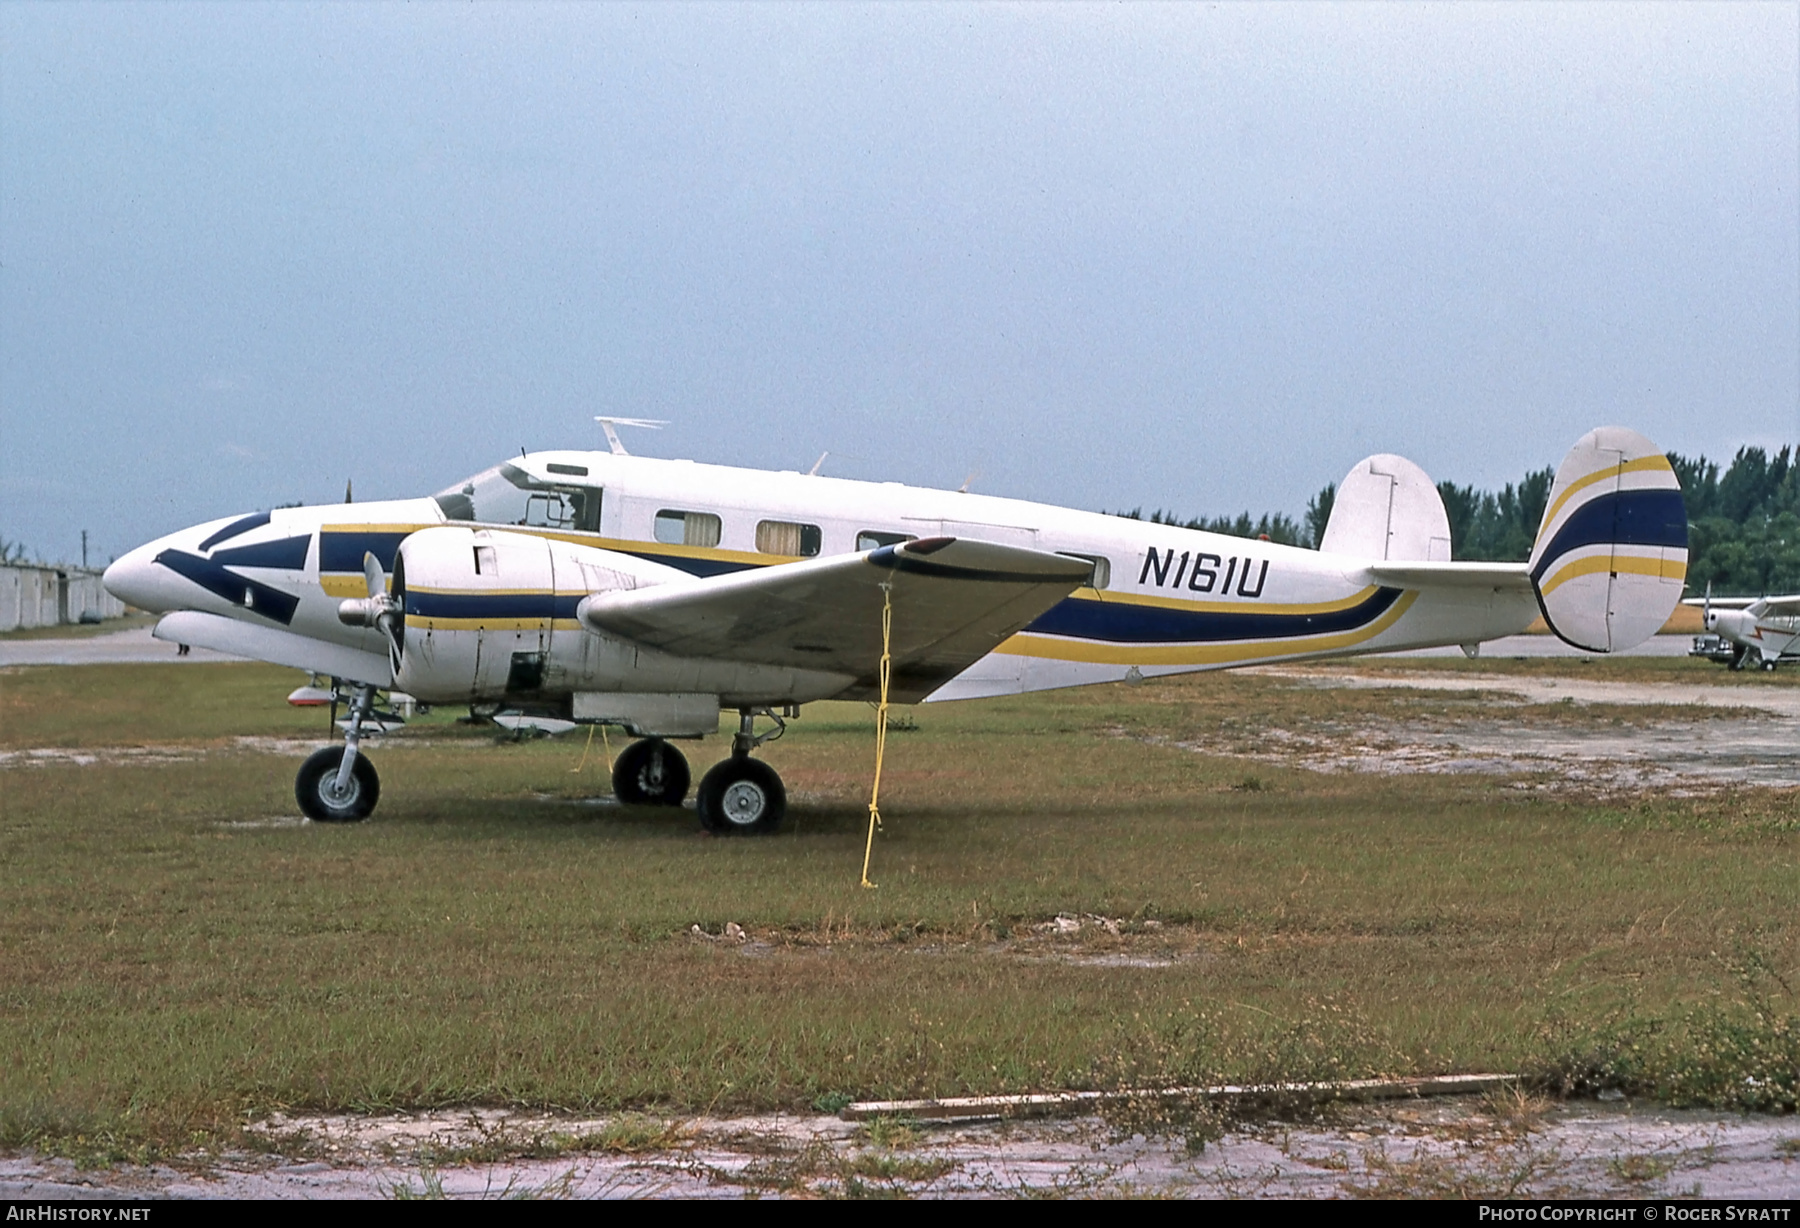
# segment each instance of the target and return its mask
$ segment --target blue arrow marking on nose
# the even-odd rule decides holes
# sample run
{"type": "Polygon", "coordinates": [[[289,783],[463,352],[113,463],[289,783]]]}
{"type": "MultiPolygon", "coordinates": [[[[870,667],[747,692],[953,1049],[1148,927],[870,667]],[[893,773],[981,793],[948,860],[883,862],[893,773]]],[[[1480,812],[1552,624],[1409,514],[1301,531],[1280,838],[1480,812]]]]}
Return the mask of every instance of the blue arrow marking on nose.
{"type": "Polygon", "coordinates": [[[209,559],[174,549],[159,552],[154,561],[231,603],[283,625],[290,624],[299,603],[298,597],[242,576],[209,559]]]}

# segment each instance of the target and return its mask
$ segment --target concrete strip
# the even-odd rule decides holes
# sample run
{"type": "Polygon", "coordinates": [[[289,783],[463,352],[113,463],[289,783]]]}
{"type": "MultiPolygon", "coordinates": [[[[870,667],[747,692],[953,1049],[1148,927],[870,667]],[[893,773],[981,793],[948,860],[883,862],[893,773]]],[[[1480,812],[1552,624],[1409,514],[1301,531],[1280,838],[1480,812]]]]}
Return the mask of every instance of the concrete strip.
{"type": "Polygon", "coordinates": [[[1506,675],[1466,672],[1403,673],[1398,670],[1360,671],[1352,667],[1340,669],[1301,665],[1255,666],[1253,671],[1268,676],[1288,678],[1322,688],[1367,689],[1404,689],[1445,692],[1493,692],[1513,695],[1530,704],[1558,703],[1689,706],[1716,709],[1753,709],[1790,717],[1800,717],[1800,688],[1760,675],[1731,675],[1722,668],[1707,682],[1635,682],[1563,676],[1506,675]]]}
{"type": "Polygon", "coordinates": [[[202,648],[192,648],[186,656],[178,655],[177,645],[153,639],[151,627],[140,627],[108,634],[85,637],[30,639],[0,641],[0,667],[18,666],[147,663],[177,663],[190,664],[240,661],[240,658],[202,648]]]}
{"type": "Polygon", "coordinates": [[[1026,1095],[855,1102],[840,1112],[843,1119],[852,1121],[901,1116],[924,1122],[996,1120],[1021,1117],[1076,1116],[1112,1104],[1149,1100],[1203,1100],[1234,1105],[1264,1104],[1307,1105],[1335,1101],[1368,1101],[1470,1095],[1515,1085],[1520,1077],[1510,1074],[1477,1074],[1405,1079],[1382,1079],[1130,1090],[1110,1092],[1090,1091],[1026,1095]]]}

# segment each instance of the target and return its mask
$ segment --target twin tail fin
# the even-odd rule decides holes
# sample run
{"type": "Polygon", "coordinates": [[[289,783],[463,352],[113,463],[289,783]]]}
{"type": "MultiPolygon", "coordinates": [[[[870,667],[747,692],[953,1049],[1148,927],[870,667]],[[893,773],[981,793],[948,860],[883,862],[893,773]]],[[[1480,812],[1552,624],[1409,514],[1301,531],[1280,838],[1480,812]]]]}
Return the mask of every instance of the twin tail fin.
{"type": "Polygon", "coordinates": [[[1618,652],[1643,642],[1663,626],[1679,601],[1685,582],[1688,559],[1687,519],[1679,483],[1666,456],[1646,437],[1623,427],[1602,427],[1582,437],[1564,459],[1556,476],[1528,564],[1541,612],[1552,631],[1569,644],[1593,652],[1618,652]]]}

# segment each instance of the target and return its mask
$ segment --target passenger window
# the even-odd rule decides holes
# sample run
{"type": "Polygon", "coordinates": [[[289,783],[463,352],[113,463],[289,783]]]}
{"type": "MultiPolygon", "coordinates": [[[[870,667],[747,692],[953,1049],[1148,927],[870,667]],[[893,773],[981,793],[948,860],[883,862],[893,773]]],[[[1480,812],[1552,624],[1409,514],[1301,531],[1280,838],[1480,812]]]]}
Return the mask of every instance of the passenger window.
{"type": "Polygon", "coordinates": [[[1102,556],[1091,556],[1074,552],[1058,551],[1059,556],[1082,561],[1091,565],[1091,572],[1088,586],[1097,590],[1107,589],[1110,583],[1110,561],[1102,556]]]}
{"type": "Polygon", "coordinates": [[[703,547],[716,547],[721,539],[722,525],[720,517],[716,514],[665,509],[656,514],[653,532],[658,543],[703,547]]]}
{"type": "Polygon", "coordinates": [[[856,541],[856,552],[862,552],[882,547],[900,544],[907,541],[916,540],[916,535],[891,532],[866,530],[859,532],[856,541]]]}
{"type": "Polygon", "coordinates": [[[820,553],[822,536],[820,528],[814,525],[772,521],[758,522],[756,533],[756,547],[759,552],[779,555],[812,557],[820,553]]]}

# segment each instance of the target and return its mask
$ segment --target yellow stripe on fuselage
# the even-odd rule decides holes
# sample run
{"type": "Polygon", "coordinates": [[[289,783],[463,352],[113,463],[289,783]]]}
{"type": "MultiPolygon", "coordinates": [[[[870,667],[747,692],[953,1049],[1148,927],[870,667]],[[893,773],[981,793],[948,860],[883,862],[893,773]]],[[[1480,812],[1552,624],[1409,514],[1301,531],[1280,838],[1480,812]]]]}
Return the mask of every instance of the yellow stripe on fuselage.
{"type": "Polygon", "coordinates": [[[1540,588],[1540,594],[1546,597],[1563,583],[1582,576],[1605,572],[1641,575],[1683,582],[1688,574],[1686,561],[1634,556],[1602,554],[1576,560],[1558,569],[1540,588]]]}
{"type": "Polygon", "coordinates": [[[1420,594],[1409,590],[1372,623],[1356,630],[1325,635],[1265,641],[1236,641],[1213,643],[1134,645],[1046,636],[1027,633],[1016,634],[994,651],[1008,655],[1036,657],[1071,662],[1128,665],[1229,665],[1302,653],[1337,651],[1365,643],[1395,624],[1420,594]]]}

